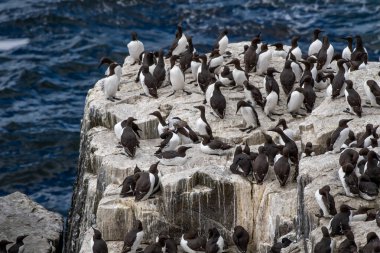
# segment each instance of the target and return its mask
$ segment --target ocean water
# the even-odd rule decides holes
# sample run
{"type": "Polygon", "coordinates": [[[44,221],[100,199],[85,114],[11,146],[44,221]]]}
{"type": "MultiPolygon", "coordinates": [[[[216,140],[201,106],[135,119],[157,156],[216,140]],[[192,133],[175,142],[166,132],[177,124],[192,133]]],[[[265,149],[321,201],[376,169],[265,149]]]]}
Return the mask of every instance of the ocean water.
{"type": "Polygon", "coordinates": [[[130,31],[136,31],[148,50],[170,47],[178,21],[182,20],[185,33],[193,36],[193,42],[199,52],[209,52],[220,30],[226,28],[230,30],[229,37],[231,42],[249,40],[261,30],[264,42],[271,43],[279,41],[288,43],[293,35],[301,35],[300,45],[306,51],[313,29],[319,27],[326,31],[336,50],[342,50],[344,44],[339,38],[343,36],[361,34],[371,60],[378,60],[380,53],[380,6],[378,1],[363,0],[299,1],[292,0],[230,1],[223,0],[215,1],[121,1],[84,0],[80,1],[38,0],[1,0],[0,5],[0,196],[16,191],[24,192],[50,210],[59,212],[65,216],[70,205],[72,188],[75,178],[78,158],[80,121],[83,113],[84,102],[87,91],[104,74],[104,69],[97,69],[98,60],[103,56],[109,56],[121,63],[128,52],[126,46],[130,38],[130,31]]]}

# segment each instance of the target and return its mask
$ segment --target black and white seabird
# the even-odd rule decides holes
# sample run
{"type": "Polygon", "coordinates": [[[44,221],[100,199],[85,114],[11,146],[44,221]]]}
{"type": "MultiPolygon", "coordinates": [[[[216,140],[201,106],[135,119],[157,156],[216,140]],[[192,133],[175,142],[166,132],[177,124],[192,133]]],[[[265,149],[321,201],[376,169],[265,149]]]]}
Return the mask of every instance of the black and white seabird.
{"type": "Polygon", "coordinates": [[[199,141],[198,135],[192,130],[186,121],[183,121],[175,123],[174,124],[175,131],[180,138],[181,140],[181,144],[186,145],[184,144],[198,143],[199,141]]]}
{"type": "Polygon", "coordinates": [[[221,236],[219,232],[216,228],[212,228],[208,230],[208,235],[209,233],[208,239],[206,245],[206,253],[222,253],[224,246],[224,240],[222,236],[221,236]]]}
{"type": "Polygon", "coordinates": [[[160,135],[167,131],[169,128],[168,124],[163,118],[160,112],[158,111],[153,111],[155,112],[148,114],[154,116],[158,119],[159,122],[157,128],[159,136],[160,135]]]}
{"type": "MultiPolygon", "coordinates": [[[[24,246],[23,240],[29,235],[24,235],[22,236],[18,236],[16,239],[16,243],[14,244],[8,249],[8,253],[23,253],[25,249],[25,244],[24,246]]],[[[6,243],[4,242],[5,245],[3,246],[13,242],[8,242],[6,243]]]]}
{"type": "MultiPolygon", "coordinates": [[[[114,125],[114,131],[116,136],[119,141],[121,140],[121,137],[123,132],[123,128],[127,126],[127,124],[128,120],[123,120],[114,125]]],[[[138,119],[133,119],[131,126],[136,135],[140,138],[141,138],[139,131],[142,131],[136,123],[133,122],[137,120],[138,119]]]]}
{"type": "Polygon", "coordinates": [[[279,97],[280,91],[279,86],[277,82],[274,77],[274,73],[281,73],[272,67],[270,67],[266,70],[266,74],[263,80],[263,85],[265,88],[265,89],[267,96],[272,92],[270,91],[275,91],[279,97]]]}
{"type": "Polygon", "coordinates": [[[352,164],[355,167],[358,161],[359,155],[359,153],[354,149],[348,148],[346,149],[340,153],[339,162],[340,166],[343,166],[348,163],[352,164]]]}
{"type": "Polygon", "coordinates": [[[146,200],[154,193],[155,187],[159,189],[159,177],[157,172],[157,166],[159,162],[158,162],[150,166],[149,172],[140,172],[135,174],[136,187],[135,188],[135,201],[142,201],[146,200]]]}
{"type": "MultiPolygon", "coordinates": [[[[276,126],[277,127],[282,127],[282,129],[283,133],[287,136],[292,140],[294,140],[295,136],[296,136],[296,132],[288,127],[286,120],[284,118],[280,118],[276,126]]],[[[285,145],[285,142],[284,142],[281,137],[279,140],[280,145],[285,145]]]]}
{"type": "Polygon", "coordinates": [[[316,53],[317,55],[320,50],[322,46],[322,42],[319,39],[319,34],[323,31],[318,28],[314,30],[313,35],[313,41],[310,45],[308,51],[308,56],[315,55],[316,53]]]}
{"type": "Polygon", "coordinates": [[[341,38],[347,41],[347,46],[343,49],[342,54],[342,58],[347,60],[351,60],[351,55],[353,50],[352,46],[353,38],[350,36],[345,37],[341,38]]]}
{"type": "Polygon", "coordinates": [[[283,47],[284,46],[283,43],[278,43],[280,42],[276,43],[275,43],[271,45],[275,47],[275,48],[272,52],[272,57],[280,57],[284,59],[286,58],[287,54],[287,53],[283,47]]]}
{"type": "Polygon", "coordinates": [[[345,80],[346,86],[345,94],[346,100],[349,106],[345,111],[345,112],[350,113],[354,113],[360,118],[362,114],[361,98],[357,91],[353,88],[353,82],[350,80],[345,80]]]}
{"type": "Polygon", "coordinates": [[[226,50],[229,42],[227,34],[228,34],[228,30],[226,29],[224,29],[220,34],[217,39],[215,43],[214,44],[214,49],[218,49],[220,54],[222,55],[226,53],[227,53],[226,50]]]}
{"type": "Polygon", "coordinates": [[[334,49],[332,45],[332,43],[331,45],[327,36],[324,36],[322,46],[317,55],[317,70],[326,70],[329,65],[334,55],[334,49]]]}
{"type": "Polygon", "coordinates": [[[375,80],[368,80],[364,82],[363,87],[364,85],[364,90],[368,99],[369,99],[370,103],[371,106],[378,107],[380,106],[380,87],[375,80]]]}
{"type": "Polygon", "coordinates": [[[206,93],[206,100],[218,117],[222,119],[225,117],[226,105],[226,100],[224,96],[220,90],[220,87],[226,87],[219,81],[218,81],[214,84],[212,84],[208,86],[206,93]]]}
{"type": "Polygon", "coordinates": [[[369,232],[366,237],[367,238],[367,242],[365,246],[361,248],[359,252],[362,253],[371,253],[375,252],[375,246],[379,245],[380,247],[380,240],[378,236],[375,232],[369,232]]]}
{"type": "Polygon", "coordinates": [[[373,128],[373,124],[370,124],[370,123],[366,125],[366,129],[364,133],[358,138],[357,145],[358,148],[362,148],[364,147],[364,143],[367,137],[371,136],[372,134],[373,128]]]}
{"type": "Polygon", "coordinates": [[[357,253],[358,248],[355,242],[354,235],[352,231],[350,230],[346,230],[348,231],[344,231],[346,238],[338,247],[338,253],[357,253]]]}
{"type": "MultiPolygon", "coordinates": [[[[332,81],[331,85],[331,95],[333,99],[336,98],[344,96],[345,86],[346,88],[345,77],[345,73],[346,71],[343,65],[344,64],[348,61],[344,59],[341,59],[337,61],[338,71],[337,73],[332,81]]],[[[327,93],[329,93],[330,91],[327,90],[327,93]]]]}
{"type": "Polygon", "coordinates": [[[246,81],[250,78],[249,77],[246,71],[245,71],[241,68],[239,59],[238,58],[234,58],[228,63],[226,64],[234,64],[234,70],[232,71],[233,77],[234,80],[236,85],[235,87],[243,86],[244,81],[246,81]]]}
{"type": "Polygon", "coordinates": [[[241,146],[237,146],[234,153],[234,156],[232,164],[230,165],[230,169],[233,174],[238,174],[242,176],[246,177],[251,173],[252,169],[252,160],[250,156],[251,155],[244,152],[243,151],[241,146]]]}
{"type": "Polygon", "coordinates": [[[370,180],[375,183],[379,188],[380,184],[380,172],[379,157],[375,151],[372,150],[368,152],[367,157],[367,162],[365,165],[364,169],[364,173],[369,176],[370,180]]]}
{"type": "Polygon", "coordinates": [[[162,49],[161,48],[158,52],[158,59],[156,67],[155,67],[153,72],[153,76],[157,81],[157,89],[161,87],[166,78],[166,72],[164,58],[164,53],[162,49]]]}
{"type": "Polygon", "coordinates": [[[139,146],[139,140],[138,140],[135,132],[132,127],[132,123],[136,120],[132,117],[129,117],[125,123],[121,137],[120,142],[125,152],[128,156],[133,158],[136,154],[136,150],[139,146]]]}
{"type": "Polygon", "coordinates": [[[263,133],[265,140],[264,144],[265,152],[266,153],[268,157],[269,163],[271,166],[273,165],[275,156],[277,155],[280,149],[278,145],[275,143],[270,135],[263,133]]]}
{"type": "Polygon", "coordinates": [[[291,117],[295,117],[298,115],[305,116],[305,115],[300,113],[300,110],[305,98],[304,93],[304,89],[299,87],[297,88],[289,94],[287,101],[287,108],[288,112],[293,116],[291,117]]]}
{"type": "Polygon", "coordinates": [[[285,93],[287,95],[292,91],[294,84],[296,80],[296,77],[291,67],[292,60],[287,60],[285,63],[284,67],[280,75],[280,82],[285,93]]]}
{"type": "Polygon", "coordinates": [[[296,60],[301,60],[302,58],[302,52],[298,45],[298,41],[300,37],[298,36],[294,36],[291,41],[291,48],[289,50],[288,54],[286,58],[287,60],[290,59],[290,54],[293,54],[296,58],[296,60]]]}
{"type": "Polygon", "coordinates": [[[136,252],[139,247],[144,236],[144,233],[142,223],[140,220],[136,220],[135,227],[129,231],[127,233],[124,238],[124,243],[122,251],[122,253],[128,253],[126,252],[136,253],[136,252]]]}
{"type": "Polygon", "coordinates": [[[244,81],[243,83],[244,87],[244,93],[246,100],[247,101],[253,106],[254,106],[258,105],[260,108],[264,108],[264,103],[262,95],[259,89],[248,81],[244,81]]]}
{"type": "Polygon", "coordinates": [[[303,89],[304,99],[304,103],[306,110],[307,113],[311,113],[314,107],[314,106],[316,99],[316,94],[313,88],[312,83],[312,77],[310,76],[306,76],[303,81],[303,89]]]}
{"type": "Polygon", "coordinates": [[[258,115],[256,111],[253,106],[249,103],[243,100],[242,100],[237,103],[237,106],[236,115],[239,110],[240,110],[243,118],[246,124],[246,128],[238,129],[244,132],[249,133],[257,128],[261,126],[260,122],[258,118],[258,115]]]}
{"type": "MultiPolygon", "coordinates": [[[[180,60],[179,61],[181,70],[186,74],[189,69],[193,69],[191,67],[194,55],[194,47],[192,41],[192,37],[188,37],[188,44],[189,44],[185,52],[181,53],[179,57],[180,60]]],[[[197,71],[196,69],[195,74],[197,71]]]]}
{"type": "Polygon", "coordinates": [[[207,121],[205,114],[205,107],[202,105],[198,106],[194,106],[194,108],[198,109],[200,112],[201,113],[199,118],[197,119],[196,124],[196,131],[201,135],[205,135],[209,136],[210,139],[213,139],[213,136],[211,127],[207,121]]]}
{"type": "Polygon", "coordinates": [[[351,59],[352,61],[356,61],[360,60],[361,55],[363,54],[367,54],[367,51],[363,44],[363,43],[362,39],[360,35],[356,35],[355,38],[356,41],[355,48],[352,53],[351,55],[351,59]]]}
{"type": "Polygon", "coordinates": [[[347,196],[352,197],[359,195],[358,179],[354,171],[354,166],[348,163],[344,165],[338,170],[339,177],[341,181],[342,185],[347,196]]]}
{"type": "Polygon", "coordinates": [[[201,62],[198,54],[196,53],[194,53],[191,62],[191,73],[194,80],[189,83],[191,83],[195,82],[195,85],[198,85],[197,79],[198,77],[198,71],[202,63],[201,62]]]}
{"type": "Polygon", "coordinates": [[[318,204],[320,208],[320,216],[326,217],[330,217],[336,215],[337,211],[335,206],[335,202],[333,197],[330,193],[330,185],[326,185],[319,189],[315,192],[315,197],[318,204]]]}
{"type": "Polygon", "coordinates": [[[274,171],[277,179],[282,187],[285,186],[286,183],[290,174],[289,154],[289,151],[287,147],[285,146],[282,151],[282,154],[278,154],[275,159],[274,164],[274,171]]]}
{"type": "Polygon", "coordinates": [[[0,243],[0,253],[7,253],[6,245],[13,243],[13,242],[5,240],[1,240],[0,243]]]}
{"type": "Polygon", "coordinates": [[[218,49],[214,49],[211,53],[209,57],[210,57],[210,59],[208,64],[209,70],[210,72],[215,74],[219,74],[222,66],[223,64],[224,59],[222,55],[220,54],[218,49]]]}
{"type": "Polygon", "coordinates": [[[115,70],[114,68],[115,74],[119,79],[119,83],[120,85],[120,80],[122,73],[122,67],[116,62],[107,57],[102,57],[98,66],[98,68],[104,64],[107,64],[108,66],[107,71],[106,69],[105,75],[108,76],[110,75],[110,70],[109,66],[113,63],[117,64],[116,65],[115,70]]]}
{"type": "Polygon", "coordinates": [[[332,253],[334,250],[336,243],[336,241],[330,237],[330,235],[327,228],[324,226],[321,227],[322,235],[323,235],[320,241],[315,245],[313,253],[332,253]]]}
{"type": "Polygon", "coordinates": [[[271,61],[272,57],[272,52],[268,49],[268,45],[266,44],[262,44],[261,47],[261,51],[257,58],[256,71],[257,74],[259,75],[263,75],[267,70],[271,61]]]}
{"type": "Polygon", "coordinates": [[[134,61],[132,65],[134,65],[137,61],[140,65],[140,56],[144,51],[144,46],[142,42],[138,40],[138,37],[136,32],[132,32],[131,35],[131,41],[127,44],[128,50],[130,55],[134,61]]]}
{"type": "MultiPolygon", "coordinates": [[[[313,88],[315,83],[313,74],[315,74],[315,78],[317,73],[318,72],[314,71],[314,64],[315,58],[313,57],[309,57],[306,61],[304,60],[299,61],[304,64],[305,67],[302,75],[299,82],[300,82],[300,84],[301,88],[304,82],[304,79],[308,76],[312,77],[311,78],[311,84],[313,88]],[[312,71],[313,69],[313,73],[312,71]]],[[[321,70],[320,72],[322,72],[321,70]]]]}
{"type": "Polygon", "coordinates": [[[148,65],[145,65],[145,64],[140,68],[142,69],[140,74],[139,77],[140,82],[144,93],[140,95],[145,95],[149,97],[151,97],[158,98],[157,89],[157,81],[155,77],[150,73],[148,65]]]}
{"type": "Polygon", "coordinates": [[[200,88],[203,93],[205,93],[207,89],[207,88],[212,82],[214,78],[209,70],[207,62],[207,56],[205,55],[200,55],[199,58],[201,62],[201,66],[198,68],[197,77],[197,81],[200,88]]]}
{"type": "Polygon", "coordinates": [[[179,57],[178,55],[172,55],[170,59],[171,66],[170,69],[170,82],[172,86],[174,91],[168,97],[172,96],[173,95],[178,91],[182,90],[184,92],[188,95],[192,94],[190,93],[192,92],[185,91],[185,75],[184,73],[179,66],[176,65],[176,60],[180,58],[179,57]]]}
{"type": "Polygon", "coordinates": [[[201,251],[205,251],[206,247],[206,245],[207,239],[202,236],[198,236],[198,233],[195,231],[190,231],[182,235],[180,243],[180,245],[185,252],[188,253],[192,253],[201,251]]]}
{"type": "Polygon", "coordinates": [[[303,152],[301,156],[302,158],[306,157],[310,157],[315,155],[315,152],[313,150],[313,146],[311,142],[307,142],[305,146],[304,153],[303,152]]]}
{"type": "Polygon", "coordinates": [[[340,152],[340,149],[341,147],[348,137],[350,129],[349,128],[347,124],[349,122],[354,119],[343,119],[339,121],[339,123],[337,129],[332,132],[330,139],[327,144],[327,149],[328,151],[332,151],[336,153],[340,152]]]}
{"type": "Polygon", "coordinates": [[[375,200],[377,197],[379,192],[378,187],[379,186],[375,184],[377,183],[372,182],[369,176],[365,173],[359,178],[359,186],[358,184],[359,189],[359,193],[360,197],[366,200],[375,200]]]}
{"type": "Polygon", "coordinates": [[[158,242],[156,242],[153,244],[148,246],[144,249],[143,253],[162,253],[162,248],[164,248],[166,244],[166,240],[169,239],[164,235],[160,235],[162,236],[159,236],[158,242]]]}
{"type": "Polygon", "coordinates": [[[234,231],[232,238],[239,251],[242,253],[246,253],[247,252],[247,248],[249,241],[249,233],[241,226],[235,226],[234,231]]]}
{"type": "Polygon", "coordinates": [[[177,30],[175,36],[175,38],[169,51],[167,55],[167,58],[171,57],[173,55],[179,55],[185,51],[188,44],[187,38],[183,32],[182,24],[180,22],[177,26],[177,30]]]}
{"type": "Polygon", "coordinates": [[[159,154],[156,154],[154,155],[160,159],[160,163],[167,166],[177,166],[185,164],[186,162],[189,158],[190,157],[186,155],[186,150],[190,149],[192,147],[181,146],[177,148],[177,151],[166,151],[159,154]]]}
{"type": "Polygon", "coordinates": [[[260,42],[260,38],[255,37],[251,42],[251,44],[244,53],[244,58],[245,70],[246,72],[250,72],[253,68],[255,71],[256,63],[257,65],[258,56],[256,52],[256,51],[258,47],[258,43],[260,42]]]}
{"type": "Polygon", "coordinates": [[[234,86],[236,85],[234,80],[233,77],[232,71],[229,70],[231,69],[227,66],[224,66],[222,72],[219,74],[218,79],[221,82],[225,85],[229,85],[234,86]]]}
{"type": "MultiPolygon", "coordinates": [[[[95,253],[108,253],[108,248],[106,242],[102,239],[102,235],[100,231],[99,230],[92,227],[92,228],[94,232],[93,239],[92,237],[91,244],[92,252],[95,253]]],[[[12,251],[7,251],[10,252],[12,251]]]]}
{"type": "Polygon", "coordinates": [[[154,195],[155,194],[160,191],[161,187],[161,178],[162,174],[158,171],[157,167],[158,167],[159,162],[157,162],[153,164],[150,166],[148,173],[149,171],[150,175],[153,175],[155,179],[152,194],[150,196],[154,195]]]}
{"type": "Polygon", "coordinates": [[[272,247],[271,247],[269,252],[272,253],[281,253],[283,248],[287,248],[292,242],[292,241],[285,237],[281,239],[281,242],[278,242],[274,243],[272,247]]]}
{"type": "Polygon", "coordinates": [[[231,152],[231,150],[232,146],[219,140],[209,140],[211,139],[207,136],[200,136],[204,139],[203,140],[200,145],[201,147],[201,151],[206,154],[215,155],[219,155],[219,156],[227,154],[231,152]]]}
{"type": "Polygon", "coordinates": [[[148,66],[149,73],[153,76],[154,71],[156,66],[156,59],[154,53],[149,51],[147,51],[141,54],[142,60],[142,65],[139,70],[136,76],[135,83],[139,82],[141,77],[141,73],[143,70],[143,66],[148,66]]]}
{"type": "Polygon", "coordinates": [[[373,140],[372,142],[373,139],[377,140],[379,137],[378,132],[377,134],[377,130],[379,126],[380,125],[375,125],[377,126],[374,126],[372,130],[372,134],[368,136],[364,139],[363,147],[365,148],[369,148],[373,143],[372,144],[373,140]]]}
{"type": "Polygon", "coordinates": [[[122,186],[122,188],[120,193],[120,197],[125,197],[134,196],[135,192],[136,183],[134,175],[140,172],[142,172],[141,171],[137,165],[136,166],[134,170],[134,174],[126,177],[123,181],[121,185],[118,187],[122,186]]]}
{"type": "Polygon", "coordinates": [[[178,134],[173,131],[167,131],[163,133],[160,136],[161,139],[165,139],[156,147],[159,147],[159,150],[155,153],[158,153],[166,151],[175,150],[181,143],[181,139],[178,134]]]}
{"type": "Polygon", "coordinates": [[[350,220],[352,216],[352,210],[357,210],[345,204],[340,205],[340,212],[333,217],[330,221],[330,226],[329,224],[330,230],[330,236],[335,237],[333,236],[339,235],[343,235],[345,230],[350,230],[350,220]]]}
{"type": "Polygon", "coordinates": [[[264,100],[264,112],[268,118],[272,121],[276,121],[270,116],[275,115],[280,115],[282,114],[275,113],[275,109],[278,103],[279,99],[279,90],[277,92],[276,89],[279,89],[278,85],[277,83],[277,87],[274,85],[269,86],[267,91],[266,89],[266,91],[268,95],[267,96],[264,100]]]}
{"type": "Polygon", "coordinates": [[[269,167],[269,163],[268,158],[265,152],[265,147],[261,146],[258,149],[258,155],[254,161],[252,167],[253,175],[255,179],[258,184],[262,184],[268,172],[269,167]]]}
{"type": "MultiPolygon", "coordinates": [[[[334,74],[332,73],[324,74],[324,72],[322,71],[318,71],[316,75],[314,84],[314,88],[318,90],[323,90],[330,86],[334,78],[334,74]]],[[[330,95],[327,96],[331,96],[331,93],[330,95]]],[[[332,93],[332,90],[331,91],[332,93]]]]}
{"type": "Polygon", "coordinates": [[[104,78],[104,83],[103,81],[104,87],[104,93],[107,99],[111,101],[117,100],[121,100],[115,96],[119,86],[120,78],[116,75],[115,70],[115,69],[118,65],[115,63],[111,63],[109,67],[109,74],[108,76],[104,78]]]}

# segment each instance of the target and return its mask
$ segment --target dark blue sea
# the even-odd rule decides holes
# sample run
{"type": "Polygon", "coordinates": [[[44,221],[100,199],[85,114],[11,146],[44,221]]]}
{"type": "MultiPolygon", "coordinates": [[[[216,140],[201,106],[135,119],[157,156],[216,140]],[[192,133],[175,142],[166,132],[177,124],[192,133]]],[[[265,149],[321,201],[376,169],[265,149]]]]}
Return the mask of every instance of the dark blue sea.
{"type": "Polygon", "coordinates": [[[193,41],[198,51],[207,53],[221,29],[228,28],[230,32],[229,37],[231,42],[249,40],[260,31],[265,42],[270,43],[280,41],[288,43],[293,35],[301,35],[301,44],[304,51],[308,47],[313,29],[319,27],[326,31],[336,49],[342,50],[343,44],[338,38],[343,36],[360,34],[363,38],[371,60],[378,60],[380,53],[380,5],[378,1],[363,0],[299,1],[292,0],[232,1],[223,0],[215,1],[110,1],[88,0],[76,1],[40,0],[0,0],[0,196],[16,191],[21,191],[51,210],[59,212],[65,216],[70,205],[72,189],[76,174],[78,156],[80,123],[87,91],[104,73],[104,69],[97,69],[98,60],[103,56],[109,56],[121,63],[128,52],[126,47],[131,31],[136,31],[147,49],[168,48],[173,38],[177,22],[182,19],[185,33],[193,36],[193,41]]]}

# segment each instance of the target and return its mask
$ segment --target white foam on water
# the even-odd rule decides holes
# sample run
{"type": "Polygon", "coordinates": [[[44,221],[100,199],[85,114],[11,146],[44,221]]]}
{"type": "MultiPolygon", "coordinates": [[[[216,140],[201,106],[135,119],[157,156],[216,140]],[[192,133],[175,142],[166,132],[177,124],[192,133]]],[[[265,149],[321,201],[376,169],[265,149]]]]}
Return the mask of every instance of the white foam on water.
{"type": "Polygon", "coordinates": [[[30,41],[30,39],[26,38],[22,38],[24,39],[10,39],[0,40],[0,51],[6,51],[19,47],[27,45],[30,41]]]}

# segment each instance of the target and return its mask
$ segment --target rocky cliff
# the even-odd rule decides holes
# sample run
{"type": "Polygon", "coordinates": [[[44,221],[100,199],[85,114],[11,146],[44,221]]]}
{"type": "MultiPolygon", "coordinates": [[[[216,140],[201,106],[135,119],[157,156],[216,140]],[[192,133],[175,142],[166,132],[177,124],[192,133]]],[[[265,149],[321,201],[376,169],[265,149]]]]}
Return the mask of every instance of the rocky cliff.
{"type": "MultiPolygon", "coordinates": [[[[364,205],[379,208],[380,200],[370,202],[359,199],[353,199],[337,194],[343,191],[337,173],[339,166],[338,161],[339,155],[331,154],[321,154],[326,139],[336,127],[340,119],[350,117],[355,119],[348,125],[356,133],[363,132],[367,123],[380,124],[380,111],[376,108],[364,108],[363,118],[352,116],[342,112],[347,106],[344,98],[332,100],[324,96],[324,92],[319,92],[314,112],[305,117],[292,118],[286,111],[286,98],[282,90],[278,110],[289,123],[289,127],[298,131],[297,142],[300,150],[309,141],[313,143],[317,152],[317,156],[300,160],[300,174],[296,183],[289,181],[285,187],[280,187],[272,168],[263,184],[258,185],[247,179],[231,173],[229,167],[232,162],[232,154],[220,157],[205,155],[200,152],[199,144],[191,144],[192,148],[188,152],[192,158],[183,166],[165,166],[160,164],[158,168],[162,175],[162,190],[155,198],[136,203],[133,198],[120,198],[120,186],[125,177],[132,174],[136,164],[145,171],[157,160],[153,155],[160,140],[156,128],[158,121],[148,114],[156,110],[169,117],[177,116],[187,121],[192,128],[200,114],[193,106],[202,104],[204,97],[198,87],[188,84],[186,89],[192,92],[190,96],[180,93],[168,99],[172,87],[167,86],[159,90],[159,99],[154,99],[141,96],[141,84],[134,82],[139,66],[130,66],[127,58],[123,68],[121,88],[117,95],[122,101],[112,102],[106,100],[101,89],[100,80],[88,93],[81,128],[81,139],[78,175],[69,218],[65,252],[89,252],[89,241],[92,235],[91,225],[96,225],[101,231],[109,246],[110,252],[121,252],[123,238],[135,219],[141,219],[146,233],[144,243],[151,243],[161,230],[169,231],[172,236],[179,238],[184,231],[190,228],[206,231],[210,226],[217,226],[230,246],[230,251],[234,252],[231,237],[234,226],[243,225],[251,235],[250,252],[266,252],[269,246],[281,236],[286,235],[297,242],[286,250],[297,252],[311,252],[312,247],[320,237],[319,226],[327,224],[328,220],[318,219],[313,215],[319,211],[314,196],[315,190],[326,184],[330,185],[338,206],[343,203],[349,202],[351,206],[358,207],[364,205]],[[123,155],[113,131],[114,124],[131,116],[138,118],[137,124],[143,131],[140,147],[134,160],[123,155]]],[[[222,87],[222,92],[228,100],[226,114],[224,121],[209,114],[210,108],[206,106],[206,116],[216,136],[231,144],[238,145],[247,141],[253,151],[257,151],[257,147],[265,141],[262,133],[277,123],[271,121],[258,109],[261,127],[247,135],[238,130],[244,124],[240,113],[236,114],[236,103],[245,96],[243,92],[222,87]]],[[[366,70],[353,71],[350,75],[355,87],[364,99],[362,84],[367,79],[379,80],[379,63],[369,63],[366,70]]],[[[375,228],[375,222],[359,222],[353,226],[358,245],[365,243],[365,228],[375,228]]],[[[265,94],[262,77],[252,74],[249,80],[265,94]]],[[[237,57],[246,43],[238,43],[228,45],[233,57],[237,57]]],[[[282,58],[273,58],[270,64],[278,70],[282,70],[284,62],[282,58]]],[[[187,83],[192,80],[189,74],[187,83]]]]}

